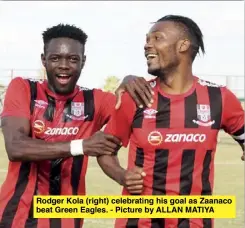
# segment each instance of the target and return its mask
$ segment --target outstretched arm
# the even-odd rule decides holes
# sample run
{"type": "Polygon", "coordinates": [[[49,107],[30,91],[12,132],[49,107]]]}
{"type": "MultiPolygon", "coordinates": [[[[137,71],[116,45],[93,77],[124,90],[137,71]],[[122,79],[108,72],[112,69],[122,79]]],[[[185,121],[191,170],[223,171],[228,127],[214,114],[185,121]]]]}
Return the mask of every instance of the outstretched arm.
{"type": "Polygon", "coordinates": [[[10,116],[8,117],[2,117],[2,129],[4,137],[5,143],[5,147],[10,161],[22,161],[26,160],[35,161],[49,159],[65,158],[71,156],[70,149],[70,142],[64,142],[54,143],[43,141],[44,140],[33,139],[29,137],[30,131],[30,122],[27,118],[10,116]]]}
{"type": "Polygon", "coordinates": [[[109,155],[113,154],[116,148],[121,142],[115,137],[111,135],[100,132],[95,133],[94,135],[86,139],[82,140],[74,140],[66,142],[49,142],[42,140],[34,139],[29,136],[30,130],[30,123],[28,119],[19,117],[4,117],[2,120],[2,127],[5,143],[5,147],[10,161],[35,161],[56,159],[65,158],[78,155],[84,154],[90,156],[109,155]]]}

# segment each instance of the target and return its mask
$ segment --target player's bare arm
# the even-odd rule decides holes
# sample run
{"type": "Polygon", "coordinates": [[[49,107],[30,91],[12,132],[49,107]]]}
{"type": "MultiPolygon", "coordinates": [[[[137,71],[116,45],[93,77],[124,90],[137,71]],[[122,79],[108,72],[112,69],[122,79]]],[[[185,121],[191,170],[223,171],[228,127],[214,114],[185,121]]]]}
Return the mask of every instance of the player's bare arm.
{"type": "MultiPolygon", "coordinates": [[[[72,156],[70,146],[72,142],[55,142],[55,143],[37,139],[30,138],[30,123],[28,119],[19,117],[10,117],[2,117],[2,129],[5,141],[5,145],[8,157],[12,161],[36,161],[54,159],[64,158],[72,156]]],[[[106,134],[102,134],[102,132],[98,132],[88,139],[84,139],[81,145],[83,148],[83,154],[90,156],[96,156],[104,154],[112,154],[120,142],[114,137],[106,134]]]]}
{"type": "Polygon", "coordinates": [[[142,77],[140,77],[132,75],[127,75],[123,80],[115,92],[116,96],[117,96],[116,109],[120,108],[121,102],[121,96],[123,92],[127,91],[133,99],[138,107],[143,108],[144,105],[150,107],[151,107],[151,103],[153,102],[153,91],[148,81],[147,81],[142,77]]]}
{"type": "Polygon", "coordinates": [[[134,168],[130,170],[126,170],[122,168],[120,164],[117,156],[102,155],[102,156],[97,157],[98,164],[99,164],[104,173],[119,184],[123,186],[132,194],[139,194],[142,192],[143,188],[143,178],[145,175],[142,168],[138,167],[134,167],[134,168]]]}

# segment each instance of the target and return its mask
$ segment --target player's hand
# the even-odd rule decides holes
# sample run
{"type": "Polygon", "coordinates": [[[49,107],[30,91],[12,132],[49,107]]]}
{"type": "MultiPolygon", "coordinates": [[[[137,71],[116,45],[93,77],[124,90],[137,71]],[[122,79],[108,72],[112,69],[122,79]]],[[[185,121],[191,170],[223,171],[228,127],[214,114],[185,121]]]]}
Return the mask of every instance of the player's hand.
{"type": "Polygon", "coordinates": [[[153,95],[154,93],[151,87],[149,82],[148,82],[142,77],[140,77],[132,75],[127,75],[124,79],[115,92],[117,99],[116,105],[115,108],[117,109],[120,107],[121,103],[121,97],[123,93],[123,92],[127,91],[133,99],[138,107],[143,108],[144,105],[151,107],[151,103],[153,103],[153,95]]]}
{"type": "Polygon", "coordinates": [[[101,131],[99,131],[87,139],[84,139],[83,142],[83,150],[85,155],[92,156],[108,155],[112,155],[120,146],[121,143],[120,140],[113,136],[105,133],[101,131]]]}
{"type": "Polygon", "coordinates": [[[143,168],[135,167],[133,169],[125,171],[123,179],[123,186],[127,189],[130,194],[141,194],[143,190],[143,179],[145,175],[146,177],[145,171],[144,173],[143,168]]]}

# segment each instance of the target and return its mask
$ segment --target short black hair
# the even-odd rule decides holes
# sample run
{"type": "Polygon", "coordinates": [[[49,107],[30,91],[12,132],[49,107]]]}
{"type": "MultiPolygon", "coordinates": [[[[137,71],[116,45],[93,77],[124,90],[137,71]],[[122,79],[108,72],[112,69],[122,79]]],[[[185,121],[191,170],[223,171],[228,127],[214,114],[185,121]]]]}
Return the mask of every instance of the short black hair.
{"type": "Polygon", "coordinates": [[[83,45],[85,45],[88,37],[86,33],[84,31],[77,27],[73,25],[65,24],[61,24],[61,23],[57,25],[50,28],[47,28],[42,34],[44,46],[44,52],[46,47],[46,46],[52,39],[57,38],[70,38],[78,41],[83,45]]]}
{"type": "Polygon", "coordinates": [[[186,31],[191,43],[192,49],[192,51],[191,56],[193,62],[195,58],[200,49],[201,49],[202,53],[205,54],[205,49],[203,39],[203,35],[200,28],[199,27],[193,20],[187,17],[182,16],[178,15],[166,15],[158,20],[157,22],[167,21],[171,21],[183,27],[184,25],[184,31],[186,31]]]}

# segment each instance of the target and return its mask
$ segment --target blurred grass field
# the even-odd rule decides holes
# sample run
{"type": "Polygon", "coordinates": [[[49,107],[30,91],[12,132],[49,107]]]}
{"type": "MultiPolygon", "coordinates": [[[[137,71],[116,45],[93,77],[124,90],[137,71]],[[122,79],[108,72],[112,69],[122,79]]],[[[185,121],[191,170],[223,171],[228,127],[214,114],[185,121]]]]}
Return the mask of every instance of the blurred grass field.
{"type": "MultiPolygon", "coordinates": [[[[234,219],[215,219],[215,228],[244,228],[244,163],[240,160],[241,152],[240,146],[235,143],[232,138],[221,131],[220,136],[220,141],[218,145],[215,160],[215,189],[214,194],[225,195],[235,195],[237,199],[237,217],[234,219]]],[[[106,176],[104,174],[98,166],[96,160],[90,158],[87,174],[86,183],[87,181],[87,195],[121,195],[121,187],[106,176]]],[[[4,142],[1,132],[0,134],[0,186],[3,181],[7,172],[8,161],[4,147],[4,142]]],[[[114,221],[113,219],[85,219],[84,228],[112,228],[114,221]]],[[[119,156],[122,166],[126,167],[127,159],[127,151],[123,149],[119,152],[119,156]]]]}

